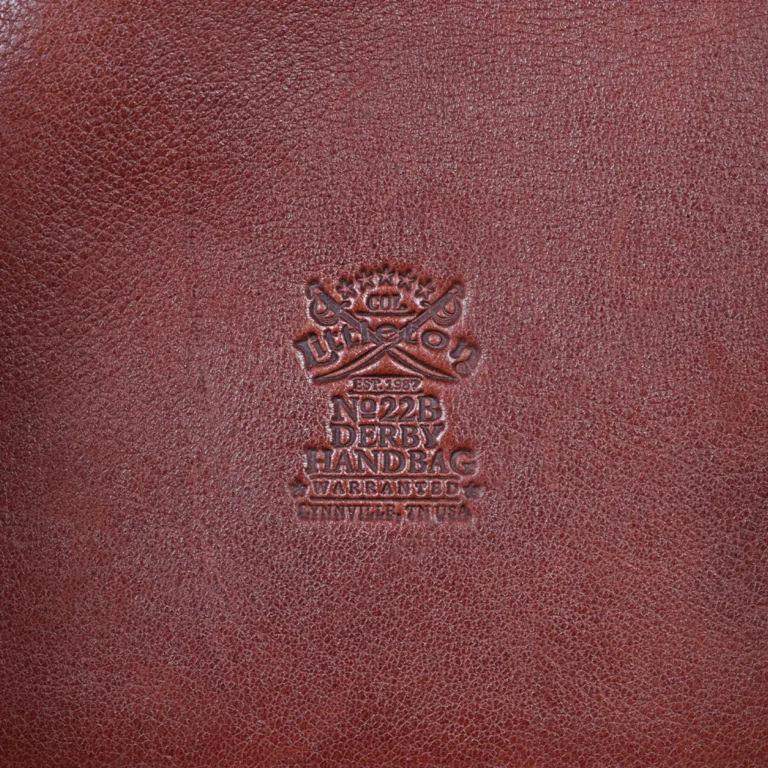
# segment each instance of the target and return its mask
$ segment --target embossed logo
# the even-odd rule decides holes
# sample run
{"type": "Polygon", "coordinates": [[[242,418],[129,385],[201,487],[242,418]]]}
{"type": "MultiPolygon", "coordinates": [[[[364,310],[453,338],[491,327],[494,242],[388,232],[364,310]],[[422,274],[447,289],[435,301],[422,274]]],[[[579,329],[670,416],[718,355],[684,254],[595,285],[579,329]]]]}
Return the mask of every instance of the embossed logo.
{"type": "Polygon", "coordinates": [[[459,333],[466,297],[465,286],[455,281],[438,291],[430,278],[418,274],[412,269],[394,269],[386,265],[377,270],[363,269],[328,286],[313,280],[305,290],[310,331],[293,343],[312,382],[331,388],[331,412],[326,440],[306,448],[303,469],[291,489],[299,500],[298,517],[308,520],[351,521],[400,520],[441,522],[472,519],[469,500],[480,495],[477,458],[470,446],[458,444],[449,431],[443,388],[473,374],[480,360],[479,348],[465,335],[459,333]]]}

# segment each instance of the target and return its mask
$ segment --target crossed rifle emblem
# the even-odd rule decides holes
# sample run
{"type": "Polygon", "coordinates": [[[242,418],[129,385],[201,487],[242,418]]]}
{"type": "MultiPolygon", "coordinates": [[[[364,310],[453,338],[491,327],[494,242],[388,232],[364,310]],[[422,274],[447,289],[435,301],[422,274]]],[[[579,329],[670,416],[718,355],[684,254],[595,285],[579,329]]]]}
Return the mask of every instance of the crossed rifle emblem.
{"type": "MultiPolygon", "coordinates": [[[[309,314],[320,326],[328,327],[344,322],[358,333],[362,343],[375,345],[356,357],[323,374],[313,377],[314,382],[325,383],[337,381],[368,368],[387,355],[400,366],[415,373],[438,381],[453,382],[459,379],[453,371],[445,371],[418,357],[404,348],[405,344],[414,345],[418,342],[415,333],[430,321],[441,328],[454,325],[461,317],[464,287],[456,282],[438,299],[425,307],[421,312],[400,328],[388,324],[372,330],[351,311],[347,309],[327,294],[319,283],[311,283],[307,290],[307,295],[310,301],[309,314]]],[[[479,352],[464,341],[460,341],[448,355],[455,361],[453,368],[462,377],[473,371],[479,352]],[[469,352],[469,357],[462,359],[465,352],[469,352]]]]}

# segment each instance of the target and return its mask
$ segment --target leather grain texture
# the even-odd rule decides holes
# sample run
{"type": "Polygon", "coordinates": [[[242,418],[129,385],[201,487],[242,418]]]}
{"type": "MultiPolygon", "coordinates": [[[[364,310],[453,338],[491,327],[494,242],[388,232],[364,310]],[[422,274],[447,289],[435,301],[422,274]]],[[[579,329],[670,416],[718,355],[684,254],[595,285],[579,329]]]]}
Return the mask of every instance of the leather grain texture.
{"type": "Polygon", "coordinates": [[[1,488],[0,765],[22,768],[109,766],[281,766],[696,767],[748,768],[768,765],[767,521],[768,405],[766,202],[766,8],[749,0],[658,2],[154,2],[6,0],[0,4],[0,196],[1,488]],[[450,394],[450,429],[479,455],[485,492],[465,524],[331,524],[300,521],[290,490],[306,447],[328,426],[328,392],[308,381],[292,344],[306,323],[306,283],[387,261],[467,285],[468,321],[484,355],[478,371],[450,394]]]}

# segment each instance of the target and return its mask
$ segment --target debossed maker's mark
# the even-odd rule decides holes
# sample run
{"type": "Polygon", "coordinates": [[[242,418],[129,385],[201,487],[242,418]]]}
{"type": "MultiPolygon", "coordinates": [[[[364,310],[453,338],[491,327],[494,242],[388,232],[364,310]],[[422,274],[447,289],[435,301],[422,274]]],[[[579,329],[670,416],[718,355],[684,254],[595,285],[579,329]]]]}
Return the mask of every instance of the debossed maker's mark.
{"type": "Polygon", "coordinates": [[[314,281],[305,289],[310,330],[294,344],[312,382],[329,387],[331,412],[326,439],[305,448],[303,469],[291,488],[298,501],[298,517],[307,520],[347,521],[404,520],[437,522],[467,520],[473,516],[469,501],[480,495],[481,487],[477,481],[478,461],[471,447],[457,442],[449,431],[443,390],[475,372],[480,359],[478,347],[465,335],[459,334],[466,294],[461,282],[451,282],[438,291],[432,280],[409,269],[394,269],[386,265],[375,271],[365,269],[327,285],[314,281]]]}

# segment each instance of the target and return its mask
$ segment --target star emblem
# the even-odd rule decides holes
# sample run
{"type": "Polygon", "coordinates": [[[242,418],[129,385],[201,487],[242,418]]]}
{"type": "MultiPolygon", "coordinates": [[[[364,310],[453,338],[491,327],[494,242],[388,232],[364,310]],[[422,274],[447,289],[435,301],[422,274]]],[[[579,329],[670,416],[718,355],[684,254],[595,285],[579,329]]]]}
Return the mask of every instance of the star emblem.
{"type": "Polygon", "coordinates": [[[435,290],[433,283],[430,279],[423,279],[419,281],[415,296],[423,300],[423,301],[427,301],[434,292],[435,290]]]}
{"type": "Polygon", "coordinates": [[[344,278],[340,280],[339,284],[336,286],[336,290],[339,296],[344,300],[354,298],[357,294],[353,280],[344,278]]]}
{"type": "Polygon", "coordinates": [[[292,493],[292,495],[296,497],[305,496],[308,486],[300,480],[298,479],[290,486],[292,493]]]}
{"type": "Polygon", "coordinates": [[[384,265],[383,268],[378,271],[378,282],[379,286],[394,285],[394,281],[396,276],[396,272],[388,265],[384,265]]]}
{"type": "Polygon", "coordinates": [[[477,498],[482,495],[483,490],[481,486],[475,483],[471,482],[464,486],[464,493],[467,498],[477,498]]]}
{"type": "Polygon", "coordinates": [[[397,288],[403,288],[407,290],[411,290],[416,280],[416,278],[410,270],[402,273],[398,273],[398,277],[397,288]]]}
{"type": "Polygon", "coordinates": [[[367,269],[363,269],[357,274],[356,278],[360,291],[363,292],[368,288],[375,288],[375,277],[371,271],[367,269]]]}

